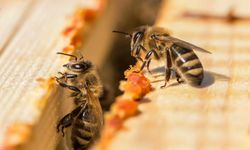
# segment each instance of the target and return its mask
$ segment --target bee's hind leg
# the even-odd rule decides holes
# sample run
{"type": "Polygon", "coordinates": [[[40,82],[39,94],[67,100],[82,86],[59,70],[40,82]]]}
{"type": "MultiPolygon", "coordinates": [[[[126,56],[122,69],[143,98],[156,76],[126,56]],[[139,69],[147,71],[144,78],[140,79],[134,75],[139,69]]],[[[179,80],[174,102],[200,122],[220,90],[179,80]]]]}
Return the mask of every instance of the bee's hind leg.
{"type": "Polygon", "coordinates": [[[176,70],[175,73],[176,79],[178,83],[183,83],[184,82],[181,77],[176,70]]]}
{"type": "Polygon", "coordinates": [[[161,86],[161,88],[162,88],[166,87],[167,83],[169,80],[171,75],[171,71],[172,63],[169,50],[167,48],[166,53],[166,59],[165,74],[165,81],[164,85],[161,86]]]}
{"type": "Polygon", "coordinates": [[[60,132],[61,131],[63,136],[65,135],[64,130],[64,128],[70,127],[71,126],[73,122],[75,117],[77,117],[80,112],[85,108],[86,104],[87,103],[83,104],[74,109],[72,112],[66,115],[58,122],[57,127],[57,132],[60,132]]]}
{"type": "Polygon", "coordinates": [[[60,132],[61,130],[63,137],[65,135],[64,130],[64,128],[66,128],[70,126],[71,126],[71,125],[73,121],[73,119],[71,114],[72,113],[68,114],[61,119],[57,125],[57,132],[60,132]]]}

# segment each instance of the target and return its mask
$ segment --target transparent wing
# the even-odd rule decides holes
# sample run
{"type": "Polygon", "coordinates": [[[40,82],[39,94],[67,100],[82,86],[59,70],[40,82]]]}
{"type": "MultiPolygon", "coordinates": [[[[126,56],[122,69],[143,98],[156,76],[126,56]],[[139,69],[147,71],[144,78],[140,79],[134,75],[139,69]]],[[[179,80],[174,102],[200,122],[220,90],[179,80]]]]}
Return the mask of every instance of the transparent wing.
{"type": "Polygon", "coordinates": [[[160,35],[156,35],[156,40],[162,41],[166,42],[173,43],[181,47],[194,50],[202,52],[211,54],[212,53],[204,49],[192,44],[187,42],[171,36],[160,35]]]}
{"type": "Polygon", "coordinates": [[[88,129],[93,133],[98,134],[103,125],[103,115],[101,106],[99,100],[96,96],[94,96],[92,92],[88,90],[87,93],[87,102],[88,104],[85,109],[83,115],[84,119],[90,123],[92,123],[92,127],[88,129]]]}

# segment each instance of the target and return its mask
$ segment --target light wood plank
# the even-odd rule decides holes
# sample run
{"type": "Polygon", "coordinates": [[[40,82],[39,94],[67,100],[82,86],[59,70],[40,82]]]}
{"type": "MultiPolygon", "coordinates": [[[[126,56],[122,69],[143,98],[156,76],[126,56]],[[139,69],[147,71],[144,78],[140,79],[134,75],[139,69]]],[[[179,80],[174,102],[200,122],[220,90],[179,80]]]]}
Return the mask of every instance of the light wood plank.
{"type": "MultiPolygon", "coordinates": [[[[80,0],[76,1],[66,0],[37,0],[32,6],[26,16],[26,19],[20,20],[16,20],[18,30],[10,29],[9,32],[15,32],[15,34],[8,34],[12,36],[8,36],[6,33],[4,38],[10,38],[4,49],[0,57],[0,75],[0,95],[1,99],[0,104],[1,108],[0,121],[1,130],[0,128],[0,149],[5,148],[3,143],[8,130],[12,125],[19,124],[30,126],[32,130],[27,132],[33,131],[37,133],[36,135],[32,134],[32,138],[28,136],[28,140],[32,139],[29,145],[22,148],[26,149],[49,149],[55,149],[55,145],[58,138],[55,129],[58,116],[60,111],[58,110],[61,96],[57,94],[55,87],[51,85],[49,94],[47,87],[43,88],[37,80],[38,78],[42,78],[46,79],[57,74],[58,69],[62,67],[62,62],[56,53],[56,52],[64,50],[62,49],[69,44],[62,35],[62,32],[66,26],[68,21],[78,7],[91,7],[96,5],[90,1],[86,2],[80,0]]],[[[16,13],[20,12],[25,5],[24,1],[21,6],[15,5],[6,2],[6,8],[16,9],[16,13]]],[[[11,14],[4,19],[11,20],[11,14]]],[[[15,20],[18,16],[13,16],[15,20]]],[[[13,143],[18,145],[23,143],[13,143]]]]}
{"type": "Polygon", "coordinates": [[[16,33],[23,22],[27,17],[28,13],[29,12],[31,7],[34,5],[34,1],[29,0],[25,1],[16,1],[18,0],[11,1],[3,0],[5,1],[0,1],[0,36],[0,50],[1,54],[2,52],[8,44],[12,37],[15,36],[16,33]]]}

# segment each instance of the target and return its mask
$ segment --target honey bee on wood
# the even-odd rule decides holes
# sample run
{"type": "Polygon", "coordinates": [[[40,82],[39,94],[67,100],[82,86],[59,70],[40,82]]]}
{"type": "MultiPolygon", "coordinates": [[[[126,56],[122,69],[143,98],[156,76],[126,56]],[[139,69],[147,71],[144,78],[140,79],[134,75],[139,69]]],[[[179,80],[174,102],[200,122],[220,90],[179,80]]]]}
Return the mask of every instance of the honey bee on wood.
{"type": "Polygon", "coordinates": [[[71,96],[74,100],[76,106],[74,110],[68,114],[63,117],[59,122],[57,126],[57,132],[61,131],[64,137],[64,128],[71,127],[71,136],[70,134],[71,141],[71,145],[74,150],[84,149],[88,148],[90,144],[94,142],[94,141],[99,135],[100,130],[103,124],[103,118],[102,109],[100,105],[99,98],[102,93],[102,86],[100,82],[99,78],[96,73],[93,65],[90,61],[86,60],[82,57],[78,59],[76,56],[68,54],[62,53],[57,53],[59,54],[69,56],[73,58],[70,62],[62,66],[67,68],[65,73],[58,72],[61,74],[61,77],[56,77],[56,81],[57,81],[59,85],[72,91],[71,96]]]}
{"type": "Polygon", "coordinates": [[[176,38],[171,36],[166,29],[159,27],[141,26],[131,33],[132,34],[120,31],[112,31],[114,32],[124,34],[131,39],[130,46],[131,44],[131,55],[138,60],[142,62],[140,70],[141,72],[146,65],[148,71],[151,73],[149,66],[152,59],[158,60],[162,59],[166,59],[165,70],[165,84],[160,87],[165,87],[170,79],[172,72],[170,71],[175,71],[177,81],[180,82],[184,81],[190,85],[195,86],[199,86],[202,82],[204,75],[203,67],[198,57],[194,52],[194,50],[201,51],[201,52],[210,53],[210,52],[192,44],[182,40],[176,38]]]}

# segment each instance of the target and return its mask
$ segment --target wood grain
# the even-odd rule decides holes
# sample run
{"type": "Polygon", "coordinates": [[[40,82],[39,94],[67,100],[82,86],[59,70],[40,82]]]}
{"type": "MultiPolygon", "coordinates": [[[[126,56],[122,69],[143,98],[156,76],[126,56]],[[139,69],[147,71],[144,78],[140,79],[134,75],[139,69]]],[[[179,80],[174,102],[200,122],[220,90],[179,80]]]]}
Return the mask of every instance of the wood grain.
{"type": "Polygon", "coordinates": [[[2,52],[8,44],[12,37],[15,36],[16,33],[23,22],[27,17],[28,13],[30,10],[30,9],[34,4],[35,3],[29,0],[28,0],[26,1],[2,1],[0,7],[0,23],[1,21],[0,27],[1,31],[0,32],[1,37],[0,38],[0,44],[1,50],[0,52],[2,52]],[[13,18],[11,19],[8,18],[13,18]]]}
{"type": "Polygon", "coordinates": [[[0,61],[1,68],[0,69],[0,107],[1,111],[0,116],[0,149],[12,149],[16,148],[29,149],[55,149],[58,138],[55,128],[60,112],[59,107],[61,102],[62,96],[53,83],[53,80],[46,80],[56,75],[59,70],[66,59],[62,59],[55,53],[63,50],[63,48],[69,44],[66,38],[62,36],[62,32],[77,8],[88,8],[95,9],[96,5],[99,1],[90,1],[52,0],[20,1],[16,0],[8,1],[5,0],[0,2],[0,48],[1,52],[0,61]]]}
{"type": "MultiPolygon", "coordinates": [[[[124,130],[120,131],[114,139],[109,149],[116,150],[127,150],[125,149],[136,150],[140,149],[147,150],[154,150],[152,149],[164,150],[168,149],[175,150],[222,150],[233,150],[237,149],[242,150],[246,150],[250,149],[249,138],[249,132],[250,118],[248,117],[250,112],[250,103],[249,99],[250,95],[250,70],[249,66],[250,60],[250,42],[249,29],[250,21],[247,19],[250,14],[246,7],[250,5],[249,1],[238,1],[234,0],[226,1],[217,0],[213,1],[207,0],[165,0],[162,6],[161,11],[155,26],[161,26],[170,30],[174,36],[187,41],[211,51],[212,55],[197,52],[206,72],[204,81],[200,88],[195,88],[185,84],[175,85],[176,81],[172,80],[167,88],[160,89],[160,85],[164,84],[162,75],[156,78],[149,75],[155,90],[147,95],[144,102],[139,105],[141,114],[136,117],[130,119],[126,122],[124,130]],[[202,17],[183,17],[186,12],[211,16],[209,19],[202,17]],[[237,19],[232,21],[228,21],[228,16],[233,15],[243,19],[237,19]]],[[[152,70],[160,74],[163,73],[163,63],[153,61],[152,70]]]]}

